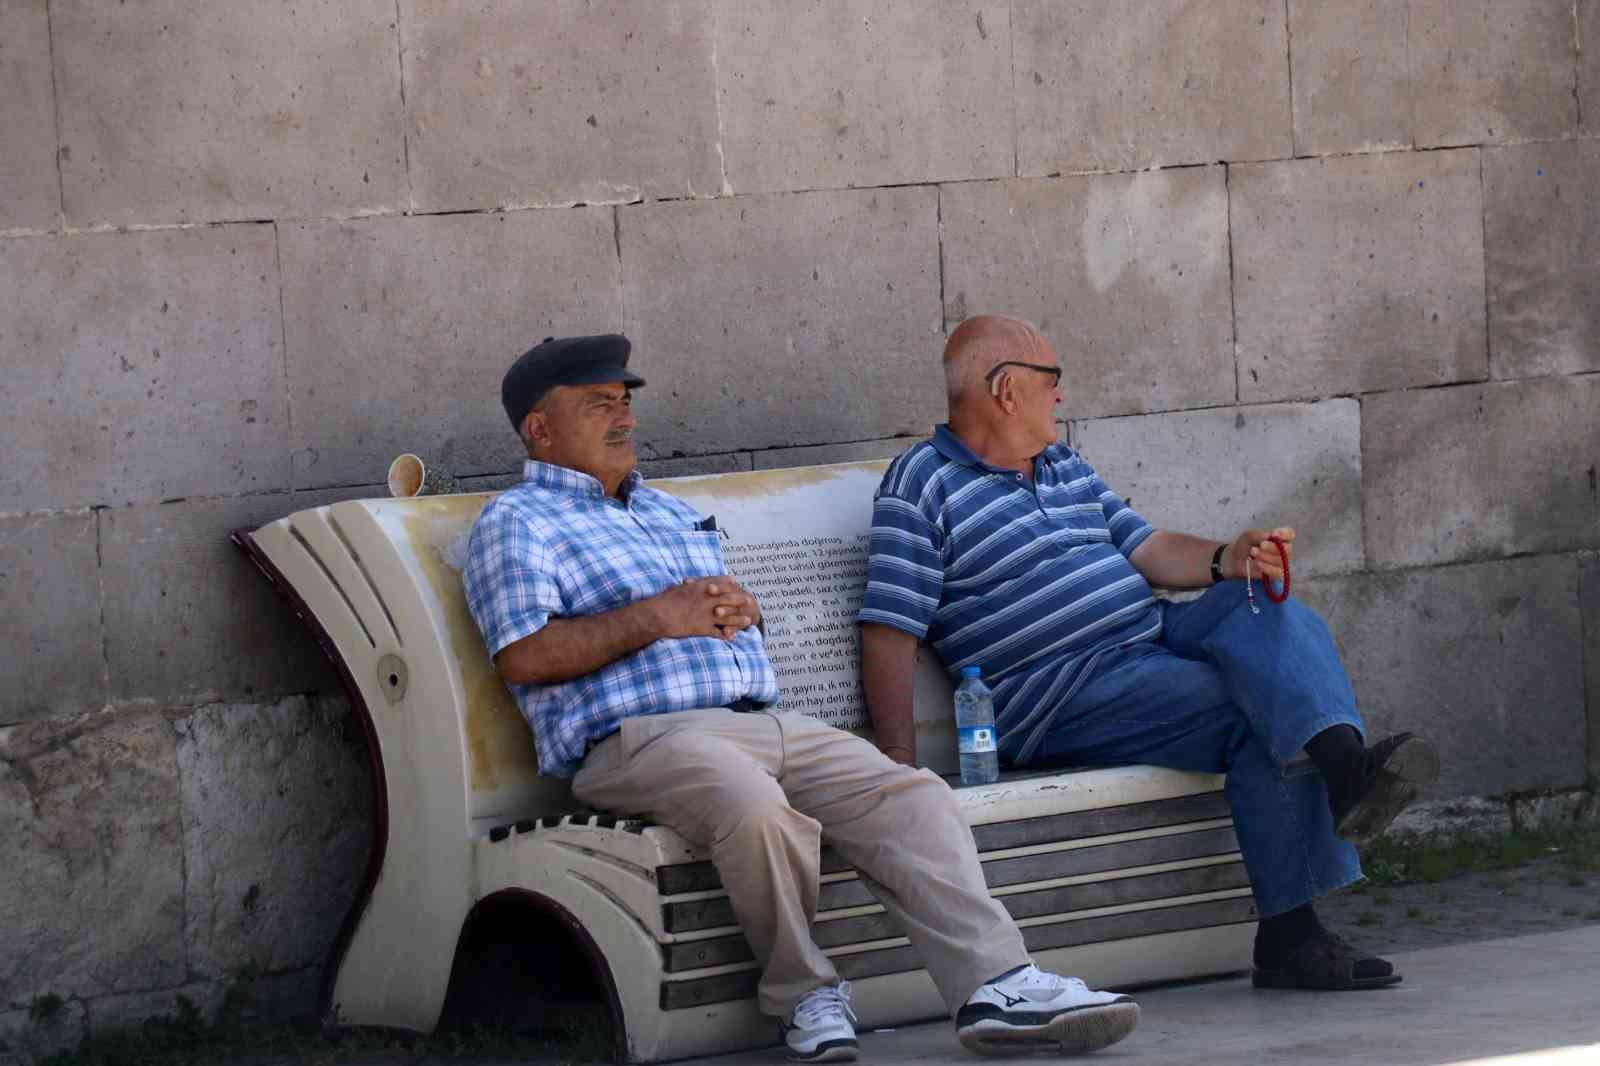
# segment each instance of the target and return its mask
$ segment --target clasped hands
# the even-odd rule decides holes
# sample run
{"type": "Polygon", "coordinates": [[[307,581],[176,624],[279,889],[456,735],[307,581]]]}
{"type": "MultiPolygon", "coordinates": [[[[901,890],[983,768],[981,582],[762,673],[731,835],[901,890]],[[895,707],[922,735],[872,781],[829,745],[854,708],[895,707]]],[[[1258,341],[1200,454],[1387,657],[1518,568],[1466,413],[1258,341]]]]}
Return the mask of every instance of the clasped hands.
{"type": "Polygon", "coordinates": [[[1251,578],[1280,583],[1283,579],[1283,560],[1272,538],[1282,540],[1284,556],[1292,560],[1295,531],[1290,527],[1279,527],[1268,531],[1255,529],[1247,530],[1228,546],[1224,553],[1221,565],[1225,577],[1239,579],[1246,578],[1245,561],[1249,561],[1251,578]]]}
{"type": "Polygon", "coordinates": [[[762,615],[755,597],[740,586],[731,576],[723,575],[714,577],[692,578],[657,595],[652,602],[656,610],[659,627],[664,637],[713,637],[729,641],[741,630],[760,623],[762,615]]]}

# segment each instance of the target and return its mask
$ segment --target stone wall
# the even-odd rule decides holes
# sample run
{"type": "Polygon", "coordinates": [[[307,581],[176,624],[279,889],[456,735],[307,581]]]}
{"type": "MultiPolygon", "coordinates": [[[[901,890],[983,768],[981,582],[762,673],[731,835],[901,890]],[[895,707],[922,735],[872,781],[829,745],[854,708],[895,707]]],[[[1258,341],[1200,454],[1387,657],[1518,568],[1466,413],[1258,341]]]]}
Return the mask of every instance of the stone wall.
{"type": "Polygon", "coordinates": [[[227,531],[331,499],[374,494],[394,453],[422,449],[478,487],[501,484],[520,459],[495,391],[507,360],[543,335],[621,329],[636,340],[642,454],[652,475],[759,468],[893,455],[943,416],[936,360],[945,329],[971,312],[1005,311],[1040,321],[1069,363],[1063,431],[1154,521],[1218,537],[1269,519],[1302,531],[1299,591],[1328,615],[1373,723],[1427,728],[1446,748],[1445,797],[1578,787],[1600,760],[1600,433],[1600,0],[497,0],[468,7],[443,0],[140,0],[7,0],[0,11],[0,635],[10,653],[0,665],[0,1041],[23,1028],[35,996],[63,995],[73,1031],[168,1009],[178,993],[208,1003],[231,972],[253,967],[286,1005],[309,1003],[319,961],[365,860],[367,780],[314,647],[225,540],[227,531]]]}

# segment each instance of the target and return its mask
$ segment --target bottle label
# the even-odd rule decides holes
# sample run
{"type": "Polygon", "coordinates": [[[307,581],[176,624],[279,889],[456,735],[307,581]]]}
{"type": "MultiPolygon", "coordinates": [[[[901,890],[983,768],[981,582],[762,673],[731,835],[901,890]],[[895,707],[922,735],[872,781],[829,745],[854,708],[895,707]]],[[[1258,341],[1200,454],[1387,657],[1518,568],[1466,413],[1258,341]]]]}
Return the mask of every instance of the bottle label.
{"type": "Polygon", "coordinates": [[[958,754],[982,754],[996,751],[994,728],[990,726],[975,726],[958,728],[958,754]]]}

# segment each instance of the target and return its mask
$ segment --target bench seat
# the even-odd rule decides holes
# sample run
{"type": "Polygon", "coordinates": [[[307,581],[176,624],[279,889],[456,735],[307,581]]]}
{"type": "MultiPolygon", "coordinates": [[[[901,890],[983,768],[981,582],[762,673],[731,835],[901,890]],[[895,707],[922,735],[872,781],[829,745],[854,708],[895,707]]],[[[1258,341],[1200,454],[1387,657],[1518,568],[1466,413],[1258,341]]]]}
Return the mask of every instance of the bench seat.
{"type": "MultiPolygon", "coordinates": [[[[342,675],[369,741],[377,803],[373,859],[324,973],[326,1022],[429,1032],[438,1024],[461,931],[484,902],[517,898],[560,921],[607,992],[619,1059],[646,1062],[771,1044],[778,1027],[754,1008],[757,969],[707,854],[663,825],[578,810],[565,782],[539,777],[530,733],[509,698],[467,612],[459,575],[467,533],[488,494],[402,500],[363,500],[310,509],[234,537],[318,636],[342,675]]],[[[1255,911],[1218,777],[1145,767],[1007,774],[995,785],[956,789],[992,892],[1018,921],[1039,964],[1112,988],[1248,969],[1255,911]]],[[[762,595],[781,683],[807,694],[805,709],[827,714],[860,695],[854,685],[815,678],[855,676],[855,646],[829,634],[853,633],[848,606],[817,611],[815,624],[785,626],[769,561],[787,557],[804,574],[807,548],[845,558],[839,542],[861,550],[881,462],[658,482],[730,528],[730,570],[762,595]],[[799,549],[739,551],[777,528],[799,549]]],[[[853,1001],[863,1026],[894,1025],[943,1015],[943,1006],[914,953],[855,871],[825,847],[815,939],[859,992],[853,1001]]],[[[949,682],[925,653],[916,680],[919,761],[943,772],[955,768],[949,682]]],[[[812,573],[803,592],[807,606],[850,584],[817,585],[812,573]]]]}

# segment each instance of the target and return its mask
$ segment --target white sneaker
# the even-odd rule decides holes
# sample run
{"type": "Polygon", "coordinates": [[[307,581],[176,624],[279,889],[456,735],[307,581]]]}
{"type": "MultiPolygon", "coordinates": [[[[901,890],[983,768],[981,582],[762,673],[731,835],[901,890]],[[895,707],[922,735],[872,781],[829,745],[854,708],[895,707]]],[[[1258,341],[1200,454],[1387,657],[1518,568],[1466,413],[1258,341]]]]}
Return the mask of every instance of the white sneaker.
{"type": "Polygon", "coordinates": [[[855,1016],[849,1004],[850,986],[849,981],[841,981],[838,986],[822,986],[808,993],[796,1006],[790,1018],[784,1023],[783,1030],[791,1061],[810,1062],[853,1062],[858,1056],[858,1044],[853,1024],[855,1016]]]}
{"type": "Polygon", "coordinates": [[[1091,990],[1080,980],[1045,972],[1030,964],[1005,977],[981,986],[958,1011],[956,1022],[959,1040],[968,1050],[982,1054],[1016,1054],[1032,1050],[1056,1050],[1069,1054],[1086,1053],[1114,1044],[1130,1034],[1138,1023],[1139,1006],[1128,996],[1091,990]]]}

